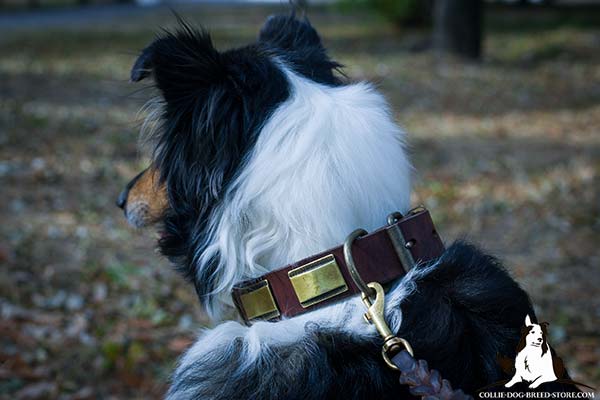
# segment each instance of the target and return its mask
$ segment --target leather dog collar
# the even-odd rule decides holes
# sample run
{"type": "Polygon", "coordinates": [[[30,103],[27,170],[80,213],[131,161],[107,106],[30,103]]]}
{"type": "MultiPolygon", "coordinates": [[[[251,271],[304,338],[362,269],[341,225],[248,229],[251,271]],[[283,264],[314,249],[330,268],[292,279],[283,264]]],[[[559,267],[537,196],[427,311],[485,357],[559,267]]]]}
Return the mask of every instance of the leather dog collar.
{"type": "MultiPolygon", "coordinates": [[[[233,301],[246,324],[254,320],[274,320],[284,317],[291,317],[332,303],[361,292],[351,277],[344,258],[343,246],[338,246],[268,273],[260,277],[238,283],[232,290],[233,301]]],[[[444,250],[444,246],[435,228],[429,213],[425,208],[420,207],[403,216],[398,213],[392,214],[388,219],[388,225],[357,239],[351,247],[357,270],[365,282],[378,282],[383,285],[390,283],[404,275],[417,263],[429,261],[440,256],[444,250]]]]}

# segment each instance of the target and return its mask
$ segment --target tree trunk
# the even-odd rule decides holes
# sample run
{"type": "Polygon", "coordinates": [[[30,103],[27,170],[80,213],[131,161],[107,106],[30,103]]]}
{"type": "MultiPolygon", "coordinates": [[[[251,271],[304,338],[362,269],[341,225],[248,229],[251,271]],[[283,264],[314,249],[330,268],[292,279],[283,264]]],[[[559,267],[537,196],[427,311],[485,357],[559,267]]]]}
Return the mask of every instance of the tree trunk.
{"type": "Polygon", "coordinates": [[[483,0],[436,0],[434,7],[434,43],[439,50],[446,52],[450,52],[469,59],[475,60],[480,58],[482,46],[482,38],[483,0]]]}

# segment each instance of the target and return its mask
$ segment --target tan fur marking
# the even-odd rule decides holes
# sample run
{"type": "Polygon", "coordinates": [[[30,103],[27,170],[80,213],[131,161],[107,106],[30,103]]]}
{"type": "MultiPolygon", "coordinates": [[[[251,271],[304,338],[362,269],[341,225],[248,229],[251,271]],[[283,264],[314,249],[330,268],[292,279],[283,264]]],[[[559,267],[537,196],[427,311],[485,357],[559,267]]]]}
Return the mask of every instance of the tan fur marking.
{"type": "Polygon", "coordinates": [[[127,201],[127,214],[130,221],[135,220],[136,227],[143,227],[157,222],[162,216],[168,205],[168,201],[165,187],[159,183],[159,172],[155,169],[149,167],[140,177],[129,191],[127,201]]]}

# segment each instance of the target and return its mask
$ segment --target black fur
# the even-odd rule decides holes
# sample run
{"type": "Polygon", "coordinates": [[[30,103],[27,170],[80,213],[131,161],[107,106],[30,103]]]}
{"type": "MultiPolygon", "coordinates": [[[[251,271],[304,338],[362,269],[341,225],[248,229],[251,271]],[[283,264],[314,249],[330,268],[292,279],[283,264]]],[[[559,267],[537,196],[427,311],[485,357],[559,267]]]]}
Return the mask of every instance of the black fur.
{"type": "Polygon", "coordinates": [[[542,334],[543,340],[543,342],[541,347],[542,349],[542,355],[543,355],[548,351],[549,347],[547,341],[547,337],[548,333],[547,329],[548,323],[547,323],[543,322],[545,323],[540,323],[540,326],[542,330],[543,336],[542,334]]]}
{"type": "Polygon", "coordinates": [[[239,170],[256,141],[258,132],[275,108],[290,96],[290,88],[285,76],[278,65],[278,57],[299,73],[318,82],[329,84],[338,83],[332,72],[339,65],[328,58],[316,32],[307,21],[298,21],[294,17],[280,16],[270,18],[263,28],[258,42],[241,48],[220,52],[215,49],[208,33],[201,29],[196,29],[180,20],[180,27],[174,32],[165,32],[144,50],[134,64],[130,80],[137,82],[151,75],[164,100],[164,108],[161,127],[157,132],[154,163],[167,187],[170,208],[164,217],[163,235],[159,242],[160,249],[195,286],[200,299],[206,303],[211,300],[206,294],[213,290],[219,274],[215,267],[218,260],[213,260],[212,265],[199,271],[196,261],[206,245],[208,219],[239,170]]]}
{"type": "MultiPolygon", "coordinates": [[[[476,390],[506,377],[496,361],[496,354],[506,354],[514,358],[516,344],[519,340],[521,322],[526,314],[534,315],[527,295],[507,273],[497,260],[464,243],[456,243],[445,252],[435,269],[416,281],[416,289],[399,307],[403,314],[402,326],[398,335],[406,338],[413,346],[416,356],[427,360],[431,368],[439,370],[444,378],[450,380],[453,386],[472,393],[476,390]]],[[[310,323],[303,341],[289,345],[263,349],[265,358],[248,368],[239,368],[244,359],[240,355],[241,341],[230,344],[231,348],[215,348],[212,356],[200,359],[193,364],[176,372],[170,392],[173,398],[250,399],[396,399],[409,397],[405,387],[398,384],[398,375],[383,364],[380,354],[381,340],[377,336],[370,339],[324,329],[310,323]]]]}
{"type": "Polygon", "coordinates": [[[472,245],[457,243],[446,250],[439,262],[439,266],[417,283],[418,294],[410,297],[402,306],[403,320],[399,335],[406,338],[413,346],[418,357],[426,359],[431,367],[438,370],[457,387],[469,392],[504,378],[496,359],[499,353],[515,359],[515,346],[519,340],[522,321],[527,314],[535,315],[528,296],[508,274],[497,259],[483,253],[472,245]]]}
{"type": "Polygon", "coordinates": [[[271,47],[273,53],[280,57],[298,73],[316,82],[329,85],[340,85],[340,80],[335,76],[334,71],[340,72],[341,65],[329,58],[318,34],[307,19],[298,20],[293,16],[271,16],[260,31],[259,40],[271,47]]]}

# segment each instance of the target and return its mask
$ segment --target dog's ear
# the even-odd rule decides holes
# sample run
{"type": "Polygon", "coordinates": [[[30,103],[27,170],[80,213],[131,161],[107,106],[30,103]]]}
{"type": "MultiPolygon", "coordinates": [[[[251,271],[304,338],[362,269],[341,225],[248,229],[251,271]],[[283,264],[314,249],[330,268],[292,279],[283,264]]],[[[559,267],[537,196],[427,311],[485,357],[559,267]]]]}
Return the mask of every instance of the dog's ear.
{"type": "Polygon", "coordinates": [[[219,53],[214,47],[209,34],[201,28],[195,28],[179,18],[179,26],[173,31],[166,30],[144,49],[133,65],[131,72],[131,81],[136,82],[140,81],[152,74],[157,85],[168,104],[173,101],[179,103],[184,100],[199,96],[213,84],[221,82],[226,79],[226,69],[219,53]]]}
{"type": "Polygon", "coordinates": [[[525,326],[527,326],[528,327],[533,325],[533,324],[529,315],[528,313],[525,318],[525,326]]]}
{"type": "Polygon", "coordinates": [[[152,68],[152,60],[153,50],[152,45],[145,48],[135,62],[133,66],[130,74],[130,78],[131,82],[138,82],[142,80],[151,74],[152,68]]]}
{"type": "Polygon", "coordinates": [[[539,324],[542,330],[544,336],[547,336],[548,334],[548,329],[549,323],[547,322],[543,322],[539,324]]]}
{"type": "Polygon", "coordinates": [[[296,50],[303,47],[313,47],[322,48],[321,39],[316,31],[309,22],[307,18],[300,20],[296,19],[294,15],[284,16],[286,15],[275,15],[269,17],[261,29],[259,35],[259,41],[268,43],[283,50],[296,50]]]}
{"type": "Polygon", "coordinates": [[[341,65],[329,58],[317,32],[306,18],[299,20],[293,15],[285,16],[279,15],[269,17],[262,28],[259,35],[259,42],[267,46],[269,50],[280,56],[283,61],[297,72],[317,82],[332,85],[340,83],[334,74],[334,70],[340,72],[341,65]]]}

